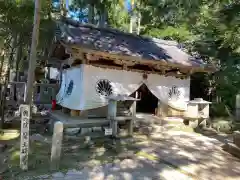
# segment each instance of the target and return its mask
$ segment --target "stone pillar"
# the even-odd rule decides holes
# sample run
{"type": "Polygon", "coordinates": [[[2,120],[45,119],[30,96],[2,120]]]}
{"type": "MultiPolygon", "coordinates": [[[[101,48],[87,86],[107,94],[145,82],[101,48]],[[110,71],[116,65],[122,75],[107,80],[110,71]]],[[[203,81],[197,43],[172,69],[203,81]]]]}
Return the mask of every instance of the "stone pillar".
{"type": "MultiPolygon", "coordinates": [[[[131,110],[132,118],[129,122],[128,125],[128,135],[131,136],[132,136],[133,132],[133,128],[136,118],[136,103],[138,102],[134,101],[130,109],[131,110]]],[[[135,98],[139,97],[138,96],[138,92],[135,93],[135,98]]]]}
{"type": "Polygon", "coordinates": [[[59,121],[54,124],[54,128],[52,141],[51,156],[51,169],[53,170],[57,170],[59,168],[61,153],[62,144],[63,134],[63,123],[59,121]]]}
{"type": "Polygon", "coordinates": [[[117,108],[117,101],[115,100],[109,100],[108,111],[108,119],[110,119],[111,129],[112,127],[112,133],[113,137],[116,137],[117,135],[117,129],[118,125],[116,120],[117,108]]]}
{"type": "Polygon", "coordinates": [[[168,116],[168,105],[164,103],[162,103],[159,99],[158,103],[157,112],[157,116],[160,117],[164,117],[168,116]]]}
{"type": "Polygon", "coordinates": [[[29,144],[29,126],[31,114],[30,109],[31,111],[30,105],[21,105],[19,109],[20,109],[21,115],[21,133],[20,150],[20,168],[23,170],[28,170],[28,162],[29,144]]]}
{"type": "MultiPolygon", "coordinates": [[[[138,102],[134,101],[130,108],[131,113],[134,118],[136,115],[136,109],[137,103],[138,102]]],[[[138,93],[136,90],[135,94],[135,98],[138,98],[138,93]]]]}

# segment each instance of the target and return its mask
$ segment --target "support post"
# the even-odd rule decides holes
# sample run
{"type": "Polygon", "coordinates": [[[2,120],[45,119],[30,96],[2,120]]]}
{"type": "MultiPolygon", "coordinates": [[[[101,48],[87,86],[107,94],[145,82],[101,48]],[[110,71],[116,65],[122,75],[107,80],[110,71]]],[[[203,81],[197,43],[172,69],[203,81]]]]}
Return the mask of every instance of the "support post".
{"type": "MultiPolygon", "coordinates": [[[[136,108],[137,102],[135,101],[133,101],[133,103],[130,108],[131,113],[134,118],[136,115],[136,108]]],[[[138,93],[136,90],[135,94],[135,98],[138,98],[138,93]]]]}
{"type": "Polygon", "coordinates": [[[21,134],[20,151],[20,168],[23,170],[28,170],[28,161],[29,143],[29,134],[30,116],[30,109],[31,111],[30,105],[21,105],[19,109],[20,109],[21,115],[21,134]]]}
{"type": "Polygon", "coordinates": [[[62,145],[63,133],[63,123],[59,121],[54,124],[54,129],[52,141],[51,156],[51,169],[53,170],[57,170],[59,167],[61,152],[62,145]]]}
{"type": "Polygon", "coordinates": [[[117,123],[116,119],[117,107],[117,101],[115,100],[111,100],[110,98],[108,108],[108,119],[110,119],[110,122],[112,130],[112,136],[115,137],[117,136],[117,123]]]}
{"type": "MultiPolygon", "coordinates": [[[[133,101],[133,103],[130,109],[132,115],[132,119],[129,121],[128,126],[128,135],[131,136],[132,136],[133,132],[133,128],[136,118],[136,109],[137,101],[133,101]]],[[[136,100],[138,97],[138,93],[136,90],[135,96],[136,100]]]]}
{"type": "Polygon", "coordinates": [[[235,114],[236,118],[235,117],[236,121],[240,121],[240,94],[237,94],[236,97],[236,107],[234,108],[236,108],[235,112],[236,110],[235,114]]]}

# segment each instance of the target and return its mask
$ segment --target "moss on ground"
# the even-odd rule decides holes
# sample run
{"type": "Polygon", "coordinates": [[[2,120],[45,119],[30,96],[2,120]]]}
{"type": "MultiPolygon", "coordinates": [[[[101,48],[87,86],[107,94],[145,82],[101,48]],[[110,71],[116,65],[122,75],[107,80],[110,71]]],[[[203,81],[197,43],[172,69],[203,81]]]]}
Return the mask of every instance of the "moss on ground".
{"type": "MultiPolygon", "coordinates": [[[[85,145],[83,139],[76,139],[72,140],[70,139],[66,139],[63,141],[62,154],[60,165],[61,172],[67,171],[69,169],[81,169],[86,166],[94,166],[108,163],[112,163],[119,159],[119,155],[126,152],[131,151],[136,152],[139,150],[133,145],[136,143],[125,143],[121,141],[116,141],[116,145],[112,145],[112,140],[105,138],[97,138],[93,139],[94,145],[93,147],[89,147],[85,145]]],[[[8,149],[0,157],[0,163],[2,159],[7,157],[7,161],[3,164],[0,164],[1,167],[5,166],[7,170],[2,174],[3,179],[11,179],[14,177],[15,179],[25,177],[32,177],[44,174],[51,174],[50,168],[51,144],[43,142],[30,142],[29,162],[28,160],[29,170],[25,172],[19,168],[19,154],[20,140],[16,139],[8,149]]],[[[139,139],[134,142],[140,141],[139,139]]]]}

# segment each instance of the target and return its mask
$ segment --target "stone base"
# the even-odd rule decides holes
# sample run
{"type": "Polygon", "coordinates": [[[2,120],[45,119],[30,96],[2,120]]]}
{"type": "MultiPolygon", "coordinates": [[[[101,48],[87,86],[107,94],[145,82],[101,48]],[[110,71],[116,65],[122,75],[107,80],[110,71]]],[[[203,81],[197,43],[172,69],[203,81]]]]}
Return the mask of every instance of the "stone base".
{"type": "Polygon", "coordinates": [[[68,114],[70,110],[68,108],[62,107],[62,112],[67,114],[67,112],[68,114]]]}
{"type": "Polygon", "coordinates": [[[227,143],[226,146],[226,150],[231,154],[239,158],[240,158],[240,147],[239,147],[236,145],[232,143],[227,143]]]}
{"type": "Polygon", "coordinates": [[[198,120],[189,120],[189,126],[193,128],[197,128],[198,126],[198,120]]]}
{"type": "Polygon", "coordinates": [[[79,116],[80,112],[79,110],[71,110],[70,112],[70,116],[74,117],[79,116]]]}
{"type": "Polygon", "coordinates": [[[240,148],[240,132],[235,132],[233,136],[233,143],[240,148]]]}
{"type": "Polygon", "coordinates": [[[5,150],[7,147],[7,145],[5,144],[0,144],[0,153],[5,151],[5,150]]]}

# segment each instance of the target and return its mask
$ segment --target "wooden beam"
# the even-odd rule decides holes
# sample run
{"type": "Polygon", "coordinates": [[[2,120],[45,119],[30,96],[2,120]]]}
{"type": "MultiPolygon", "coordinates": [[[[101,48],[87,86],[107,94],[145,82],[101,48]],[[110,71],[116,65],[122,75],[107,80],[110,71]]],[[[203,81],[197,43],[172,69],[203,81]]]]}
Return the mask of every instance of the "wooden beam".
{"type": "Polygon", "coordinates": [[[88,49],[84,47],[78,45],[70,44],[62,44],[67,47],[71,47],[75,52],[79,50],[83,52],[84,52],[97,55],[97,56],[104,57],[104,58],[108,57],[113,60],[116,59],[121,59],[127,61],[134,61],[139,63],[149,65],[147,64],[160,65],[171,68],[178,68],[183,69],[190,70],[194,69],[197,72],[208,72],[213,70],[214,69],[210,67],[203,68],[205,67],[195,67],[190,65],[188,66],[180,64],[170,63],[172,62],[166,62],[166,60],[162,59],[157,60],[143,59],[139,57],[133,56],[124,55],[108,53],[109,52],[104,52],[96,50],[88,49]]]}
{"type": "Polygon", "coordinates": [[[123,64],[123,70],[127,70],[128,68],[127,64],[123,64]]]}
{"type": "MultiPolygon", "coordinates": [[[[162,74],[162,72],[154,71],[150,71],[135,69],[131,69],[131,67],[127,67],[127,69],[124,69],[124,70],[129,71],[142,73],[157,74],[163,76],[175,76],[173,77],[184,79],[188,77],[187,75],[179,74],[175,74],[177,73],[170,75],[172,74],[162,74]]],[[[95,64],[91,64],[92,66],[104,68],[109,69],[123,70],[123,69],[123,67],[109,65],[95,64]]]]}
{"type": "Polygon", "coordinates": [[[93,54],[87,53],[86,54],[86,59],[92,61],[96,61],[100,59],[100,57],[93,54]]]}

